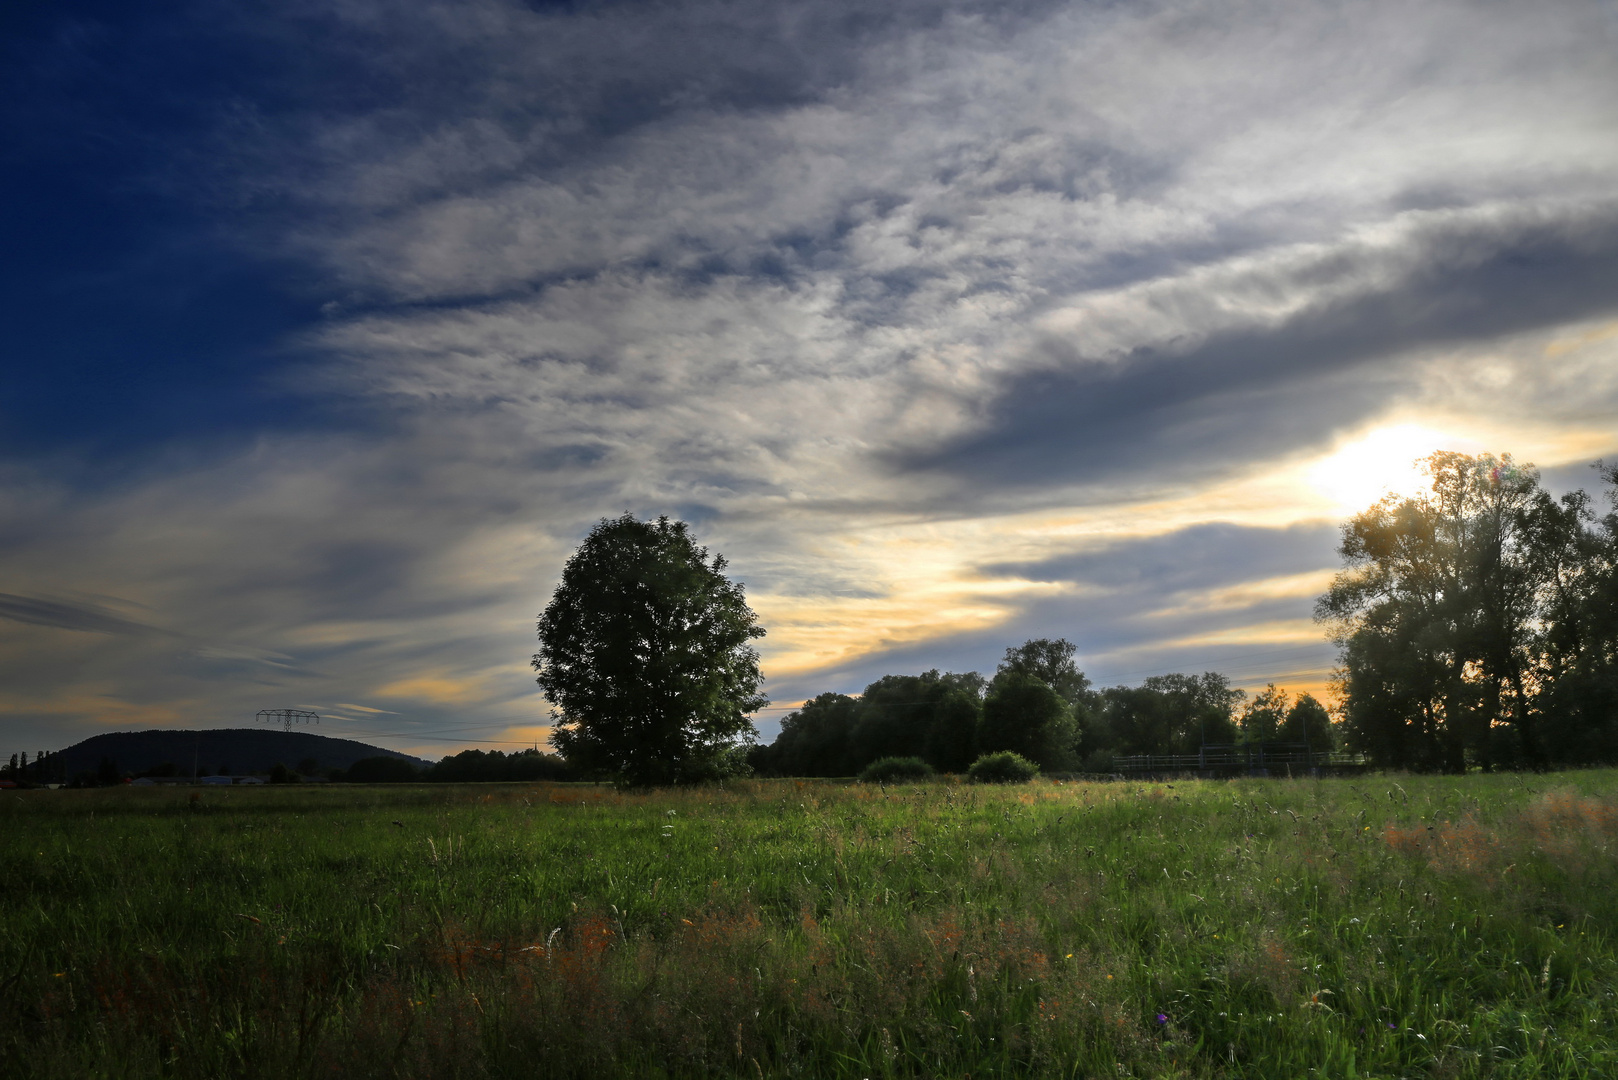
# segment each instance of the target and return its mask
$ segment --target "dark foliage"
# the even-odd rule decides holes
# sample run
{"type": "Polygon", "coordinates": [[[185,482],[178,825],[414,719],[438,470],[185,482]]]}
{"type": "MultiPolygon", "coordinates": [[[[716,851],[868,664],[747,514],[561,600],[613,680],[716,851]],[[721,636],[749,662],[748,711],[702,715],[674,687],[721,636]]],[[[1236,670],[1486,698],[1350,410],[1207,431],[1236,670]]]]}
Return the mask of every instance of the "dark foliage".
{"type": "Polygon", "coordinates": [[[384,756],[378,756],[360,760],[351,765],[342,778],[351,783],[395,783],[422,779],[422,772],[411,763],[402,759],[384,756]]]}
{"type": "MultiPolygon", "coordinates": [[[[1432,492],[1406,500],[1390,496],[1347,522],[1339,550],[1346,566],[1317,605],[1317,617],[1330,624],[1342,651],[1340,685],[1348,743],[1388,766],[1459,772],[1471,767],[1526,767],[1618,761],[1618,512],[1598,519],[1583,491],[1555,499],[1541,488],[1536,470],[1499,457],[1442,452],[1426,460],[1432,492]]],[[[1618,487],[1618,471],[1597,463],[1611,502],[1618,487]]]]}
{"type": "Polygon", "coordinates": [[[1013,671],[999,674],[983,706],[977,736],[977,748],[981,753],[1014,752],[1046,769],[1064,769],[1072,766],[1079,735],[1071,705],[1048,684],[1034,676],[1013,671]]]}
{"type": "Polygon", "coordinates": [[[938,772],[963,772],[974,756],[984,679],[976,673],[956,674],[933,670],[917,675],[890,675],[874,681],[858,699],[837,693],[820,694],[783,720],[781,733],[771,745],[752,748],[748,758],[760,775],[854,776],[871,763],[883,757],[918,757],[938,772]]]}
{"type": "Polygon", "coordinates": [[[1205,735],[1210,743],[1233,743],[1239,738],[1231,713],[1244,697],[1220,674],[1157,676],[1136,688],[1119,687],[1096,693],[1074,663],[1075,647],[1061,639],[1035,639],[1008,650],[991,683],[975,673],[941,673],[935,669],[918,675],[890,675],[874,681],[859,698],[833,693],[819,695],[786,718],[774,744],[752,748],[749,760],[761,775],[852,776],[884,757],[917,757],[939,772],[961,774],[985,752],[1014,751],[1050,772],[1082,766],[1106,769],[1113,754],[1182,752],[1186,746],[1194,751],[1205,735]]]}
{"type": "MultiPolygon", "coordinates": [[[[443,759],[428,771],[425,778],[437,782],[491,782],[564,781],[578,778],[576,773],[561,757],[529,748],[509,755],[497,750],[487,751],[472,749],[443,759]]],[[[353,770],[350,770],[350,779],[354,779],[353,770]]]]}
{"type": "Polygon", "coordinates": [[[851,731],[851,753],[861,765],[886,756],[922,755],[934,768],[947,772],[958,771],[970,763],[983,679],[975,674],[960,675],[932,670],[917,676],[885,676],[868,686],[860,699],[859,722],[851,731]]]}
{"type": "Polygon", "coordinates": [[[917,757],[900,757],[894,756],[879,759],[866,766],[859,775],[860,781],[888,783],[928,779],[936,775],[935,769],[925,761],[917,757]]]}
{"type": "Polygon", "coordinates": [[[1027,783],[1040,773],[1039,765],[1012,751],[1001,751],[980,756],[970,767],[967,774],[972,781],[980,783],[1027,783]]]}
{"type": "Polygon", "coordinates": [[[1075,708],[1083,707],[1093,699],[1090,681],[1075,665],[1076,646],[1066,639],[1030,639],[1020,646],[1008,648],[997,670],[996,679],[1013,675],[1030,677],[1044,683],[1075,708]]]}
{"type": "Polygon", "coordinates": [[[780,732],[773,744],[752,747],[749,757],[755,771],[764,775],[834,776],[852,776],[859,771],[851,745],[852,731],[858,719],[860,704],[855,698],[836,693],[824,693],[806,702],[803,707],[785,718],[780,732]]]}
{"type": "Polygon", "coordinates": [[[746,714],[767,705],[753,641],[765,634],[745,600],[742,586],[724,577],[725,560],[696,545],[685,523],[664,518],[645,523],[627,515],[598,523],[565,565],[559,586],[537,625],[541,650],[532,660],[559,725],[551,741],[571,763],[585,771],[607,773],[628,784],[647,785],[701,781],[733,773],[743,762],[735,747],[752,739],[753,727],[746,714]]]}
{"type": "Polygon", "coordinates": [[[1336,749],[1336,731],[1327,708],[1310,695],[1306,693],[1299,696],[1288,711],[1278,731],[1280,742],[1294,744],[1303,743],[1313,752],[1329,752],[1336,749]]]}
{"type": "Polygon", "coordinates": [[[1203,744],[1233,744],[1240,738],[1232,713],[1244,694],[1229,687],[1227,678],[1212,671],[1199,676],[1173,674],[1151,677],[1138,687],[1113,687],[1102,692],[1100,714],[1086,749],[1092,754],[1145,754],[1194,753],[1203,744]]]}

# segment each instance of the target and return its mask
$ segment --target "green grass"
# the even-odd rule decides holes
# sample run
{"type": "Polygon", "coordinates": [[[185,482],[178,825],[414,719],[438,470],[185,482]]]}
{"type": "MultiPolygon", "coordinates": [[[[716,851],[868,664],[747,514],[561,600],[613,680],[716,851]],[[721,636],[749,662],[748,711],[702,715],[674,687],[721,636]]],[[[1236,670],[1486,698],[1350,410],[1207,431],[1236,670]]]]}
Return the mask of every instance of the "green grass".
{"type": "Polygon", "coordinates": [[[514,785],[298,789],[37,791],[0,795],[0,1063],[29,1077],[412,1076],[1070,1077],[1608,1077],[1617,1075],[1618,772],[1588,771],[1553,776],[1029,785],[1005,788],[934,782],[887,787],[784,781],[637,795],[584,786],[514,785]]]}

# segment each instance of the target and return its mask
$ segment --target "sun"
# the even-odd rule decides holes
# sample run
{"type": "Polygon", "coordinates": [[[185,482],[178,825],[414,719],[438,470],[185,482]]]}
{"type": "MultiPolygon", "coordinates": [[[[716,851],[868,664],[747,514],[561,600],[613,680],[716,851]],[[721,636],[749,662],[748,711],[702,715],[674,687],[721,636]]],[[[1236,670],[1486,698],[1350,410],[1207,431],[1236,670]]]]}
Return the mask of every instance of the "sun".
{"type": "Polygon", "coordinates": [[[1374,429],[1355,440],[1340,446],[1337,450],[1308,469],[1306,478],[1313,488],[1348,512],[1362,510],[1388,494],[1406,497],[1418,494],[1428,489],[1431,480],[1419,468],[1419,461],[1439,449],[1453,448],[1457,440],[1438,431],[1416,424],[1398,424],[1374,429]]]}

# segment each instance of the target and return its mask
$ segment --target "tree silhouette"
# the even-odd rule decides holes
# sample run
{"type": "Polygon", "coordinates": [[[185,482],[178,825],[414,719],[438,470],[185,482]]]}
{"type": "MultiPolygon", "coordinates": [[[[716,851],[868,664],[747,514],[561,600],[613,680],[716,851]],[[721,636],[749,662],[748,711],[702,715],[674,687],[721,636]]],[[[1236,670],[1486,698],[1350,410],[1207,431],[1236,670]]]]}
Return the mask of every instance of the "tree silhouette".
{"type": "Polygon", "coordinates": [[[565,565],[560,584],[538,623],[540,650],[532,661],[558,724],[551,741],[576,768],[610,773],[629,785],[685,783],[723,775],[741,762],[737,743],[752,742],[753,727],[746,714],[769,703],[759,691],[762,679],[752,641],[765,635],[745,601],[742,586],[724,577],[725,559],[695,544],[685,523],[663,517],[646,523],[628,515],[599,522],[565,565]]]}

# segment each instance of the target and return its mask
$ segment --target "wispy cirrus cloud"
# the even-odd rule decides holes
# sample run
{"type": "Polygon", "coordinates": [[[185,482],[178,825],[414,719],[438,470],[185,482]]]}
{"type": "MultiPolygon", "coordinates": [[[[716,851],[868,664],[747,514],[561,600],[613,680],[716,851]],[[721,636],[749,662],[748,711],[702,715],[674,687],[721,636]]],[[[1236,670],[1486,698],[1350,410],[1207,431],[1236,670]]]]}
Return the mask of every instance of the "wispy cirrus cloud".
{"type": "Polygon", "coordinates": [[[0,655],[31,670],[12,715],[39,716],[70,679],[88,679],[107,699],[232,716],[284,696],[386,718],[400,736],[471,722],[467,740],[545,719],[527,668],[535,617],[569,549],[596,518],[624,511],[685,516],[745,581],[768,626],[764,664],[778,699],[859,686],[889,665],[987,667],[1008,641],[1037,633],[1072,637],[1097,672],[1234,663],[1241,679],[1323,658],[1307,618],[1309,581],[1330,566],[1335,502],[1310,487],[1308,465],[1380,425],[1412,422],[1560,467],[1618,441],[1613,324],[1618,244],[1618,90],[1611,5],[1157,4],[585,4],[563,10],[481,0],[469,4],[311,3],[212,24],[202,39],[263,58],[265,72],[177,144],[163,185],[205,199],[220,235],[315,310],[240,382],[302,410],[220,444],[171,440],[109,491],[66,458],[28,460],[5,475],[1,536],[20,596],[131,595],[160,623],[210,644],[175,658],[172,645],[127,633],[111,649],[0,631],[0,655]]]}

